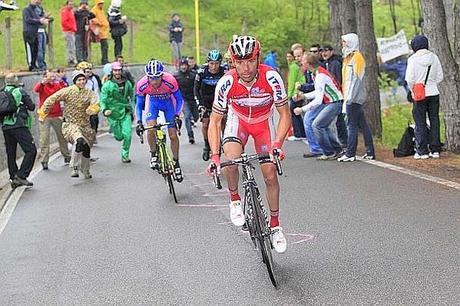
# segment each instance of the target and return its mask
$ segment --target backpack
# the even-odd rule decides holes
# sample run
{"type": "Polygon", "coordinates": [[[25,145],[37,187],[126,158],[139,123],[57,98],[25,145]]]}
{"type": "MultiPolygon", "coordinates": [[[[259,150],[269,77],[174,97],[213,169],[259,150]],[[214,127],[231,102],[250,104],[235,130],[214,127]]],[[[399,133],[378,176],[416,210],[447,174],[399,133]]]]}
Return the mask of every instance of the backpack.
{"type": "Polygon", "coordinates": [[[401,157],[410,156],[415,154],[415,139],[414,128],[412,127],[408,124],[408,125],[402,136],[397,148],[393,149],[393,153],[394,157],[401,157]]]}
{"type": "Polygon", "coordinates": [[[0,118],[2,122],[4,118],[4,117],[13,115],[17,112],[18,108],[16,101],[12,94],[9,91],[3,90],[1,91],[0,92],[0,118]]]}

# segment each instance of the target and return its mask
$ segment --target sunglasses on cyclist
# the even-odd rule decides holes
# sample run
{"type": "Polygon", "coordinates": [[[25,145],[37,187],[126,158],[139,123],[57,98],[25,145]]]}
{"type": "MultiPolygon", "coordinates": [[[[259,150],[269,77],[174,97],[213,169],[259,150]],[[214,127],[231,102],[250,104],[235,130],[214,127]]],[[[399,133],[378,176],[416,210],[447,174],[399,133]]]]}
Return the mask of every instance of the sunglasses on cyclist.
{"type": "Polygon", "coordinates": [[[150,80],[154,80],[153,81],[157,80],[161,78],[161,76],[156,76],[158,77],[153,76],[152,78],[152,76],[148,76],[149,81],[150,80]]]}

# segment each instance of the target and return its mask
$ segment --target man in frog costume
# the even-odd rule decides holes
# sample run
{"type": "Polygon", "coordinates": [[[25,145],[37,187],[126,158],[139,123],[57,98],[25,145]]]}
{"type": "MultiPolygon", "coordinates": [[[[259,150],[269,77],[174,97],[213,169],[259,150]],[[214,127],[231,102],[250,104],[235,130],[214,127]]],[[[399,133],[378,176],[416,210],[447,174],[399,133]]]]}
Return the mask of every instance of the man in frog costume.
{"type": "Polygon", "coordinates": [[[122,163],[130,163],[129,155],[129,151],[131,143],[132,128],[131,127],[133,109],[134,93],[132,84],[123,76],[122,65],[118,62],[114,62],[112,65],[112,73],[108,81],[103,84],[100,99],[100,104],[103,115],[106,116],[114,137],[118,141],[122,141],[121,156],[122,163]]]}

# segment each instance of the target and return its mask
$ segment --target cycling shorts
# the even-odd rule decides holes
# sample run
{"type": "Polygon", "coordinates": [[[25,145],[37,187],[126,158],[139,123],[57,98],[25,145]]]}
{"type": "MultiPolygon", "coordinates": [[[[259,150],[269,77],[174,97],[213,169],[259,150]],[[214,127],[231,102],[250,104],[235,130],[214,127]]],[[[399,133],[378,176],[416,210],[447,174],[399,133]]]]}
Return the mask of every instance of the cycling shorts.
{"type": "Polygon", "coordinates": [[[275,138],[276,134],[275,124],[273,115],[269,116],[267,119],[257,123],[248,123],[240,119],[230,108],[227,114],[227,119],[224,132],[223,143],[224,144],[228,142],[239,142],[244,148],[250,136],[253,137],[256,153],[269,153],[271,148],[272,142],[275,138]]]}
{"type": "Polygon", "coordinates": [[[175,117],[175,107],[173,103],[169,101],[162,101],[160,102],[156,100],[152,99],[150,99],[149,104],[149,110],[146,115],[146,121],[153,120],[157,120],[157,119],[159,115],[159,111],[163,111],[166,122],[170,122],[170,123],[167,128],[175,128],[176,126],[174,121],[175,117]]]}

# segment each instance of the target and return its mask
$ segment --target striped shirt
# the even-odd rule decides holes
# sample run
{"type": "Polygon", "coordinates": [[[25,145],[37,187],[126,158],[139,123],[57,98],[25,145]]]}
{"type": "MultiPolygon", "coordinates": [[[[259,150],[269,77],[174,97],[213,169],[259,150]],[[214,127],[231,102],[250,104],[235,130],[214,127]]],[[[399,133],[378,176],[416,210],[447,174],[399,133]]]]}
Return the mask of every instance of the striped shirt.
{"type": "Polygon", "coordinates": [[[327,104],[342,101],[343,97],[340,87],[337,82],[325,68],[319,67],[315,74],[314,79],[314,83],[315,91],[304,94],[304,97],[309,100],[313,99],[310,103],[302,107],[302,111],[306,112],[322,104],[327,104]]]}

